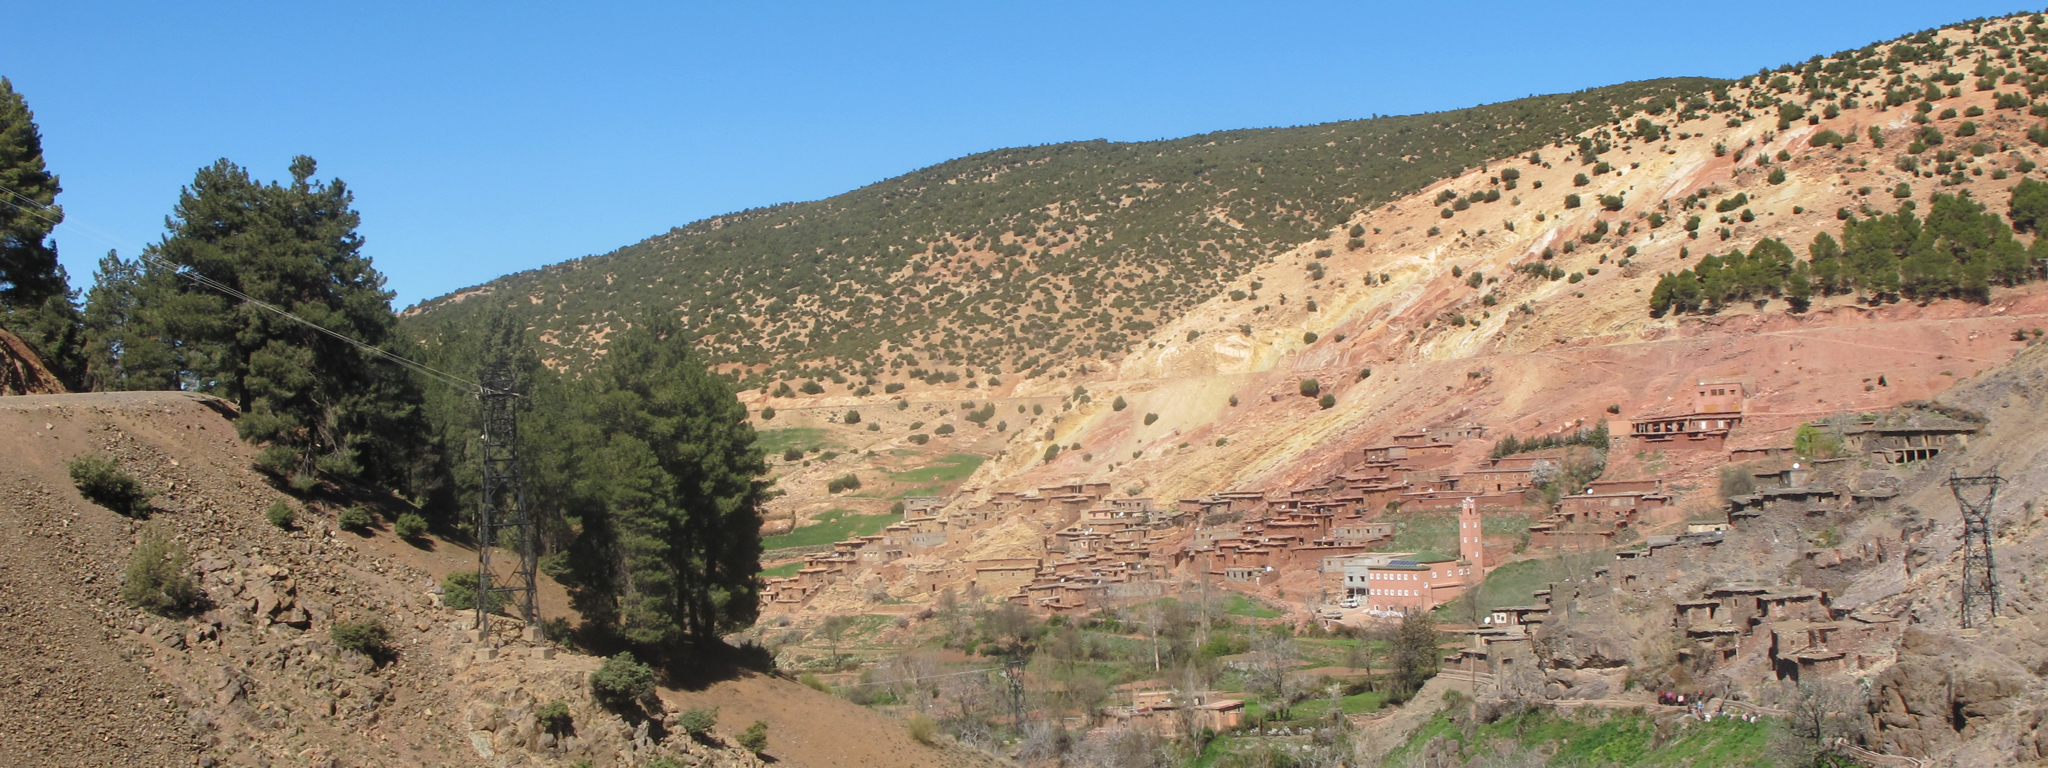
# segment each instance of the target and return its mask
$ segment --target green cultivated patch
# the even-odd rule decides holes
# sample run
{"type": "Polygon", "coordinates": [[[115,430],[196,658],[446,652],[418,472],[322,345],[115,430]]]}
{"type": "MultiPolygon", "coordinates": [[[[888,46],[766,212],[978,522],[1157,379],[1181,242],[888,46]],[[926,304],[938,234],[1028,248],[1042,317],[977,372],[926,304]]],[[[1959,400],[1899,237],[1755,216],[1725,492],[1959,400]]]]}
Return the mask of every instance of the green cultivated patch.
{"type": "Polygon", "coordinates": [[[760,430],[756,432],[756,445],[764,454],[778,455],[791,448],[807,451],[827,446],[826,430],[818,427],[792,427],[783,429],[760,430]]]}
{"type": "Polygon", "coordinates": [[[1386,766],[1414,766],[1423,747],[1438,737],[1461,746],[1466,756],[1521,752],[1531,758],[1529,764],[1560,766],[1625,766],[1707,768],[1762,768],[1779,765],[1780,756],[1772,754],[1771,743],[1786,736],[1783,724],[1769,719],[1753,723],[1738,720],[1686,721],[1674,735],[1668,731],[1660,737],[1656,724],[1640,712],[1590,713],[1584,716],[1561,716],[1542,709],[1474,726],[1441,712],[1412,734],[1408,742],[1388,755],[1386,766]],[[1554,750],[1546,762],[1539,756],[1554,750]]]}
{"type": "Polygon", "coordinates": [[[948,455],[934,464],[918,469],[895,473],[891,478],[896,481],[925,484],[953,482],[968,477],[985,461],[985,457],[973,454],[958,453],[948,455]]]}
{"type": "Polygon", "coordinates": [[[1225,612],[1233,615],[1250,616],[1257,618],[1276,618],[1280,616],[1280,612],[1240,594],[1233,594],[1226,598],[1223,602],[1225,612]]]}
{"type": "Polygon", "coordinates": [[[874,534],[890,523],[900,518],[896,515],[887,513],[871,515],[863,515],[848,509],[834,509],[828,511],[807,525],[787,534],[767,537],[762,540],[763,550],[769,550],[829,544],[853,537],[874,534]]]}

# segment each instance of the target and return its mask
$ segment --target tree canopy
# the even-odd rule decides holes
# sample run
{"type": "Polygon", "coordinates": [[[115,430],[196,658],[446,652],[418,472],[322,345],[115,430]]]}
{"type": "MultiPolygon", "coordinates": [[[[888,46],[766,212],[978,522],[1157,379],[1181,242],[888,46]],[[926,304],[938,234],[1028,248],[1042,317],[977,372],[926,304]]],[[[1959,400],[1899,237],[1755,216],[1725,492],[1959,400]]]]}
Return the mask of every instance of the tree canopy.
{"type": "Polygon", "coordinates": [[[390,344],[394,319],[383,277],[362,253],[352,195],[342,181],[315,182],[315,161],[302,155],[292,162],[290,184],[261,183],[227,159],[200,169],[173,209],[166,234],[138,264],[110,256],[102,262],[86,329],[94,383],[106,389],[181,389],[212,393],[234,402],[243,414],[235,423],[242,438],[264,444],[259,466],[303,489],[320,475],[369,480],[405,488],[426,427],[419,409],[419,387],[404,371],[378,361],[374,353],[174,273],[188,267],[206,278],[324,328],[376,347],[390,344]]]}

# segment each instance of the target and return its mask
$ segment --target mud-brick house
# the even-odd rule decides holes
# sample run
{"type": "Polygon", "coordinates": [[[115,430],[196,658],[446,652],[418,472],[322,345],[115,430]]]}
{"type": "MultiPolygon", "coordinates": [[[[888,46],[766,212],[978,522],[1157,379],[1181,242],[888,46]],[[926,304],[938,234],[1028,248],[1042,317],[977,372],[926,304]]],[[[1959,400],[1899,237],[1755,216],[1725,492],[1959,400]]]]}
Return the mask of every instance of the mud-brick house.
{"type": "Polygon", "coordinates": [[[1689,412],[1651,416],[1631,420],[1629,436],[1638,443],[1638,449],[1684,448],[1723,451],[1730,432],[1742,422],[1746,388],[1741,382],[1701,382],[1693,390],[1689,412]]]}
{"type": "Polygon", "coordinates": [[[1042,565],[1038,558],[995,558],[970,561],[966,564],[972,569],[972,584],[985,595],[1002,595],[1012,593],[1031,583],[1042,565]]]}
{"type": "Polygon", "coordinates": [[[1729,497],[1727,504],[1728,522],[1732,525],[1769,513],[1786,514],[1823,515],[1842,507],[1842,493],[1830,487],[1810,485],[1760,489],[1754,493],[1729,497]]]}
{"type": "Polygon", "coordinates": [[[945,499],[938,497],[905,497],[903,501],[904,505],[904,520],[907,522],[921,519],[936,518],[939,512],[945,505],[945,499]]]}
{"type": "Polygon", "coordinates": [[[1969,437],[1978,431],[1977,425],[1925,411],[1908,410],[1886,414],[1878,419],[1862,422],[1843,431],[1845,439],[1856,451],[1870,456],[1874,461],[1886,464],[1909,464],[1933,458],[1944,450],[1966,445],[1969,437]]]}
{"type": "Polygon", "coordinates": [[[1425,436],[1431,443],[1453,443],[1465,440],[1476,440],[1485,438],[1486,427],[1475,423],[1465,423],[1465,424],[1447,425],[1430,428],[1425,432],[1425,436]]]}

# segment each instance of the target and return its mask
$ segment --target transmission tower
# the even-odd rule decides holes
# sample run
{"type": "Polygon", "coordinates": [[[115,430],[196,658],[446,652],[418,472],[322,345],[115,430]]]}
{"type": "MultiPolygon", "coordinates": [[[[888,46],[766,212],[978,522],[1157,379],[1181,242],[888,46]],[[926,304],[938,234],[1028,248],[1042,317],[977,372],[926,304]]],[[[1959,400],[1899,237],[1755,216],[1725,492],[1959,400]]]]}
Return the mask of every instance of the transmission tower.
{"type": "Polygon", "coordinates": [[[482,489],[477,528],[478,542],[477,625],[487,642],[490,634],[489,612],[498,595],[507,597],[506,605],[516,608],[528,627],[537,626],[539,619],[536,608],[536,530],[528,507],[524,504],[520,463],[517,455],[516,408],[518,397],[510,363],[501,360],[485,369],[478,398],[481,404],[482,489]],[[502,584],[492,569],[492,550],[500,544],[516,551],[519,557],[502,584]]]}
{"type": "Polygon", "coordinates": [[[1989,529],[1989,520],[1998,490],[2006,481],[1996,474],[1966,477],[1955,475],[1952,470],[1951,478],[1943,483],[1952,489],[1964,520],[1962,594],[1959,615],[1961,628],[1970,628],[1998,616],[1999,600],[1989,529]]]}

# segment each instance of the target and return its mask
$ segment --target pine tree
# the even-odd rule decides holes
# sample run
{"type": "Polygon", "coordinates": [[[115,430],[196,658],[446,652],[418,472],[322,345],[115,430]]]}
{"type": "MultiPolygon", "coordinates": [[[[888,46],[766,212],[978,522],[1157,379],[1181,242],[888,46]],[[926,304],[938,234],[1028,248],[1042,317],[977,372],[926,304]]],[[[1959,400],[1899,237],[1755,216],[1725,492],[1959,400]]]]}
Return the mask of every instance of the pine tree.
{"type": "Polygon", "coordinates": [[[50,233],[65,215],[54,199],[61,190],[57,177],[48,171],[43,155],[40,133],[25,101],[6,78],[0,76],[0,202],[0,263],[0,324],[34,346],[54,372],[71,387],[79,387],[82,370],[79,335],[79,313],[50,233]]]}
{"type": "Polygon", "coordinates": [[[571,502],[581,525],[577,604],[586,621],[653,650],[672,650],[691,643],[713,641],[722,633],[750,624],[758,613],[759,527],[766,466],[745,410],[725,381],[702,366],[673,317],[646,317],[610,344],[600,365],[578,385],[581,410],[574,425],[575,499],[571,502]]]}
{"type": "Polygon", "coordinates": [[[162,263],[176,264],[331,331],[373,346],[389,345],[394,318],[383,277],[362,253],[352,195],[342,181],[313,182],[314,160],[294,158],[290,185],[256,183],[245,170],[225,160],[200,170],[173,210],[167,236],[147,249],[148,263],[136,273],[117,259],[101,264],[108,290],[94,290],[94,370],[112,386],[135,388],[167,385],[219,395],[235,403],[244,414],[235,423],[242,438],[263,444],[258,466],[301,489],[310,489],[319,475],[363,479],[403,488],[412,485],[425,429],[417,384],[404,371],[351,344],[179,276],[162,263]]]}

